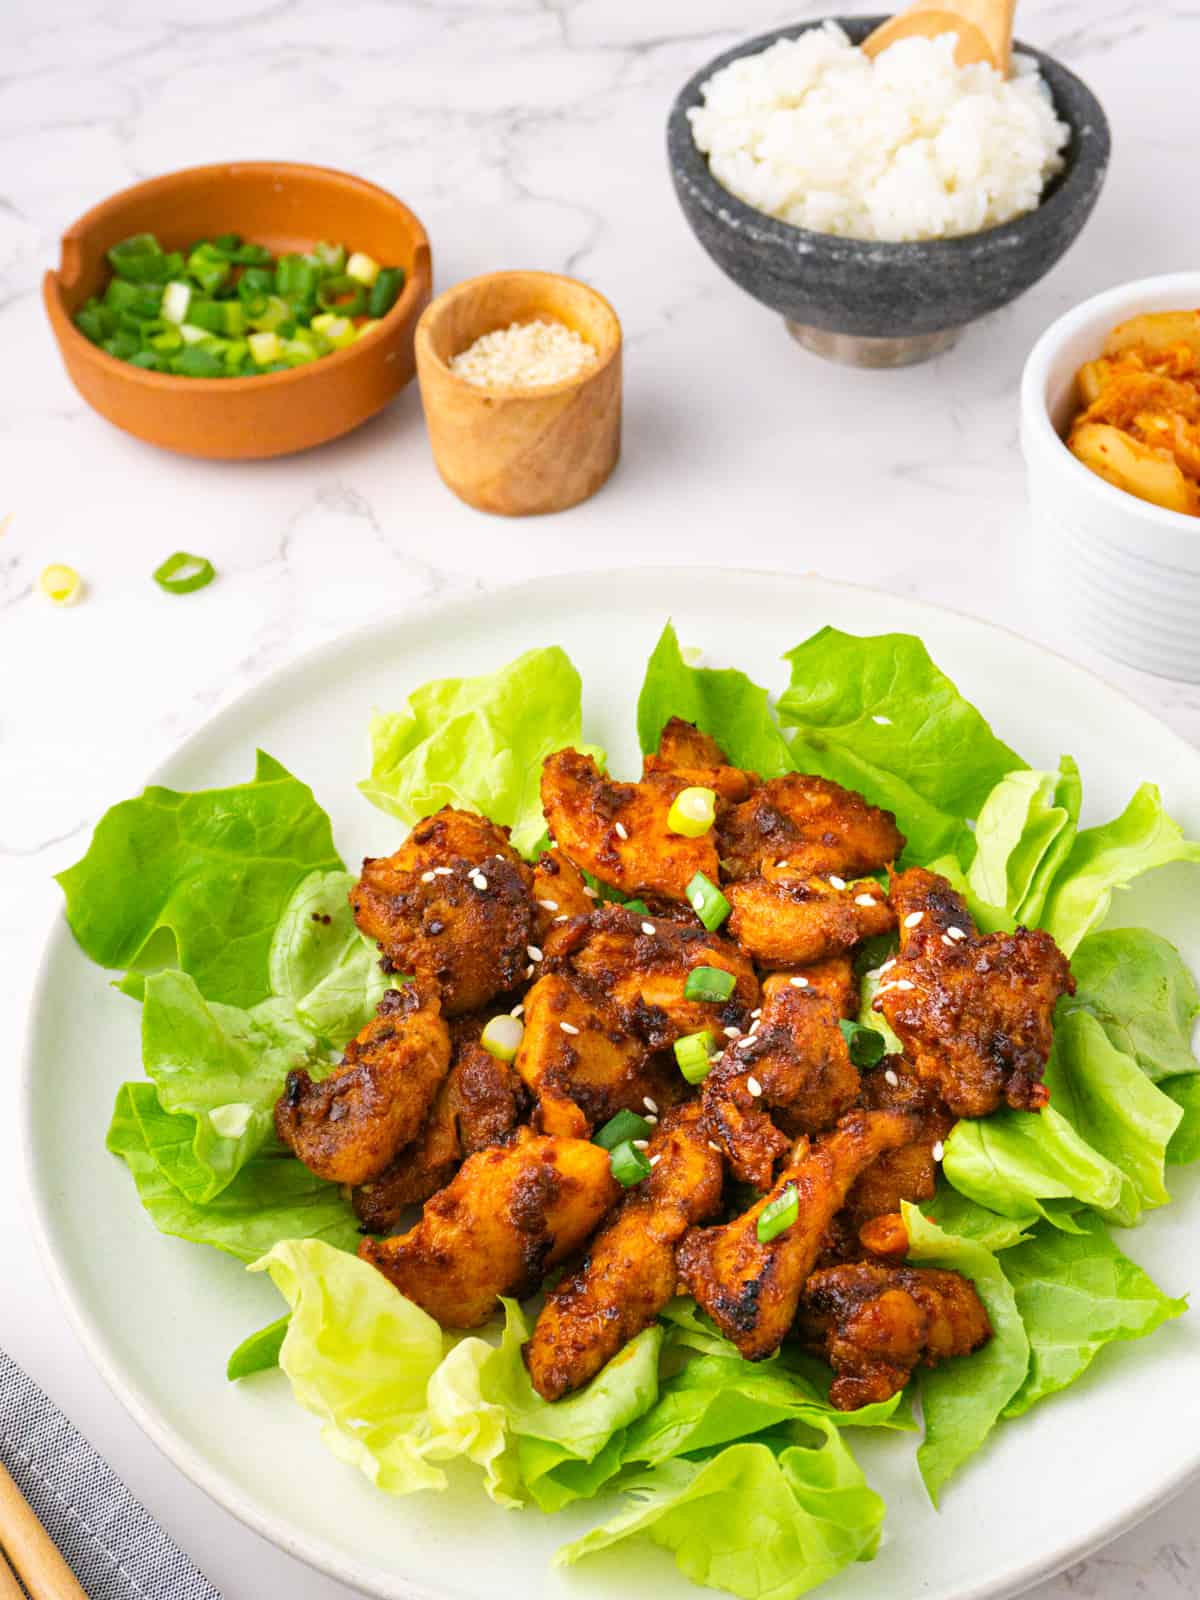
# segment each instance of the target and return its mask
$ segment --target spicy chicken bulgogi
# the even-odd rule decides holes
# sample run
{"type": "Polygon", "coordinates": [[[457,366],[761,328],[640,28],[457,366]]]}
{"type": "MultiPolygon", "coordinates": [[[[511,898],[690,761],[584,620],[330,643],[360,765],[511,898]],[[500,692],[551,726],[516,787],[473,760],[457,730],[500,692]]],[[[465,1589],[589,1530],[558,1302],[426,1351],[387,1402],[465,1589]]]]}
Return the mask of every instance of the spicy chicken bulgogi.
{"type": "Polygon", "coordinates": [[[1002,1105],[1039,1111],[1056,1001],[1074,988],[1067,961],[1045,932],[980,935],[950,882],[920,868],[895,871],[905,844],[892,815],[826,779],[796,773],[766,781],[733,766],[707,734],[673,719],[637,783],[617,782],[573,749],[547,757],[541,779],[549,845],[531,869],[490,820],[448,807],[419,823],[391,858],[365,861],[350,904],[397,981],[328,1079],[293,1071],[275,1112],[279,1136],[315,1173],[348,1186],[366,1232],[359,1254],[447,1329],[486,1323],[503,1295],[530,1296],[560,1266],[524,1353],[534,1388],[552,1402],[582,1387],[679,1292],[687,1292],[747,1359],[764,1359],[792,1339],[832,1366],[831,1403],[844,1410],[890,1397],[917,1367],[975,1351],[992,1333],[974,1285],[956,1273],[907,1265],[901,1204],[931,1199],[944,1143],[958,1118],[985,1116],[1002,1105]],[[883,965],[875,1003],[903,1047],[867,1069],[851,1059],[859,986],[854,963],[863,941],[896,931],[900,948],[883,965]],[[406,1232],[389,1233],[416,1204],[424,1213],[406,1232]]]}

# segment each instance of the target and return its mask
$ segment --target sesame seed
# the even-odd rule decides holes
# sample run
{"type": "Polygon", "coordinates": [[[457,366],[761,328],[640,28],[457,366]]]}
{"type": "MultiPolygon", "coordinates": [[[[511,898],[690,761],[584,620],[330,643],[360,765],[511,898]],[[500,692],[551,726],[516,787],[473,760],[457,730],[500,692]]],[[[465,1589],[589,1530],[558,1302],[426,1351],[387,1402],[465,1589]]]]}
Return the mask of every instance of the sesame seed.
{"type": "Polygon", "coordinates": [[[658,1105],[651,1097],[647,1096],[643,1098],[643,1104],[646,1110],[652,1114],[658,1112],[658,1105]]]}
{"type": "Polygon", "coordinates": [[[623,840],[627,840],[629,836],[626,828],[622,822],[616,822],[614,830],[619,838],[623,840]]]}
{"type": "Polygon", "coordinates": [[[914,983],[910,980],[902,978],[895,981],[893,987],[901,991],[912,991],[915,987],[914,983]]]}
{"type": "Polygon", "coordinates": [[[724,1051],[717,1051],[709,1057],[709,1062],[710,1068],[720,1064],[724,1057],[724,1051]]]}
{"type": "Polygon", "coordinates": [[[855,904],[861,907],[870,908],[876,904],[875,898],[869,893],[864,892],[855,897],[855,904]]]}
{"type": "Polygon", "coordinates": [[[649,1158],[649,1164],[652,1169],[662,1160],[661,1152],[649,1158]]]}
{"type": "Polygon", "coordinates": [[[557,911],[558,907],[558,902],[548,899],[539,899],[537,902],[540,907],[549,911],[557,911]]]}
{"type": "Polygon", "coordinates": [[[957,941],[965,940],[968,937],[966,933],[961,927],[953,926],[946,929],[950,938],[957,941]]]}
{"type": "Polygon", "coordinates": [[[654,935],[656,931],[654,924],[646,921],[641,923],[641,931],[645,934],[650,935],[654,935]]]}
{"type": "Polygon", "coordinates": [[[752,1035],[748,1034],[736,1040],[733,1047],[740,1050],[746,1049],[752,1046],[755,1042],[752,1035]]]}
{"type": "Polygon", "coordinates": [[[878,968],[875,968],[866,970],[864,977],[867,981],[874,982],[880,978],[882,974],[882,969],[878,968]]]}
{"type": "Polygon", "coordinates": [[[886,983],[881,985],[877,991],[876,998],[877,998],[897,987],[897,983],[886,983]]]}
{"type": "Polygon", "coordinates": [[[891,1069],[887,1069],[884,1075],[886,1083],[893,1088],[898,1087],[899,1083],[899,1078],[895,1071],[891,1069]]]}
{"type": "Polygon", "coordinates": [[[905,916],[903,926],[909,929],[914,928],[920,924],[923,919],[924,912],[920,911],[915,911],[905,916]]]}
{"type": "Polygon", "coordinates": [[[891,719],[885,715],[881,714],[873,714],[871,720],[876,724],[882,726],[889,726],[893,725],[891,719]]]}
{"type": "Polygon", "coordinates": [[[591,887],[584,885],[583,892],[585,896],[591,899],[598,899],[598,891],[591,887]]]}
{"type": "Polygon", "coordinates": [[[775,862],[775,870],[785,870],[788,866],[788,861],[785,859],[775,862]]]}
{"type": "Polygon", "coordinates": [[[472,882],[476,889],[481,893],[486,891],[488,887],[488,880],[483,874],[475,874],[472,878],[472,882]]]}
{"type": "Polygon", "coordinates": [[[424,872],[421,876],[421,881],[425,883],[432,883],[435,879],[436,873],[431,870],[424,872]]]}
{"type": "Polygon", "coordinates": [[[658,1116],[655,1114],[647,1113],[644,1119],[649,1125],[657,1125],[658,1121],[658,1116]]]}
{"type": "Polygon", "coordinates": [[[523,1013],[525,1008],[523,1002],[513,1007],[510,1013],[511,1016],[519,1018],[523,1013]]]}
{"type": "Polygon", "coordinates": [[[524,976],[527,980],[533,977],[534,972],[534,968],[532,964],[529,964],[524,971],[524,976]]]}
{"type": "Polygon", "coordinates": [[[948,935],[944,934],[941,937],[941,941],[945,946],[950,947],[955,943],[948,935]]]}
{"type": "Polygon", "coordinates": [[[894,956],[883,963],[879,970],[881,973],[885,973],[896,964],[896,959],[894,956]]]}
{"type": "Polygon", "coordinates": [[[531,962],[537,963],[542,961],[543,957],[543,953],[541,949],[531,944],[527,946],[527,953],[531,962]]]}
{"type": "Polygon", "coordinates": [[[830,875],[828,880],[830,884],[835,890],[840,891],[844,890],[847,886],[845,880],[836,875],[830,875]]]}
{"type": "Polygon", "coordinates": [[[440,876],[453,876],[453,869],[443,866],[439,866],[434,869],[435,875],[440,876]]]}
{"type": "Polygon", "coordinates": [[[566,1021],[562,1021],[559,1025],[562,1032],[572,1036],[577,1035],[580,1031],[578,1027],[566,1021]]]}
{"type": "Polygon", "coordinates": [[[760,1020],[754,1020],[751,1025],[749,1031],[749,1035],[752,1036],[756,1033],[760,1025],[760,1020]]]}
{"type": "Polygon", "coordinates": [[[638,1139],[631,1141],[633,1148],[640,1150],[646,1150],[649,1145],[649,1141],[644,1139],[638,1139]]]}
{"type": "Polygon", "coordinates": [[[709,1148],[719,1154],[722,1154],[722,1147],[712,1140],[708,1140],[708,1146],[709,1148]]]}
{"type": "Polygon", "coordinates": [[[932,1146],[931,1155],[935,1162],[941,1162],[944,1156],[944,1146],[943,1142],[939,1140],[932,1146]]]}
{"type": "Polygon", "coordinates": [[[741,1030],[735,1026],[726,1026],[724,1030],[725,1036],[731,1039],[740,1038],[741,1030]]]}
{"type": "Polygon", "coordinates": [[[761,1084],[755,1077],[751,1076],[747,1080],[746,1086],[749,1093],[752,1097],[757,1098],[761,1096],[763,1092],[761,1084]]]}
{"type": "Polygon", "coordinates": [[[809,980],[803,976],[795,975],[789,979],[790,984],[799,989],[805,989],[809,987],[809,980]]]}
{"type": "Polygon", "coordinates": [[[762,1008],[756,1008],[750,1012],[751,1019],[757,1019],[761,1017],[762,1013],[762,1008]]]}
{"type": "Polygon", "coordinates": [[[554,917],[553,922],[556,924],[570,919],[565,912],[554,917]]]}

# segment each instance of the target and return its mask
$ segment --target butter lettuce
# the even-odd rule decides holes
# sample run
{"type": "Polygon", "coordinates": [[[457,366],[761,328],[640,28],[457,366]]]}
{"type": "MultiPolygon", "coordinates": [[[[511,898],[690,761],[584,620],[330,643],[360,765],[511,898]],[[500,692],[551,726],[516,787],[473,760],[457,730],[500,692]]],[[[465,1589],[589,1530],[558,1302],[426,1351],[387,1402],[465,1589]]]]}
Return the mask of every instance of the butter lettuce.
{"type": "Polygon", "coordinates": [[[985,931],[1038,924],[1052,880],[1069,854],[1076,832],[1082,795],[1078,766],[1069,756],[1062,757],[1058,773],[1021,770],[1006,774],[987,796],[980,811],[974,835],[976,851],[967,875],[968,896],[978,925],[985,931]]]}
{"type": "Polygon", "coordinates": [[[359,1239],[357,1220],[338,1186],[324,1182],[279,1147],[258,1153],[215,1199],[201,1206],[188,1200],[163,1169],[176,1171],[191,1150],[187,1120],[163,1112],[152,1084],[137,1082],[123,1085],[118,1094],[106,1146],[125,1161],[131,1173],[141,1202],[159,1232],[213,1247],[248,1263],[256,1260],[279,1240],[308,1239],[323,1241],[340,1251],[354,1251],[359,1239]]]}
{"type": "Polygon", "coordinates": [[[1101,826],[1080,831],[1051,888],[1040,923],[1070,956],[1083,938],[1105,920],[1114,890],[1126,887],[1142,873],[1175,862],[1200,863],[1200,842],[1186,839],[1179,826],[1165,813],[1156,784],[1141,784],[1121,816],[1101,826]]]}
{"type": "Polygon", "coordinates": [[[1145,929],[1113,929],[1090,934],[1080,942],[1071,963],[1077,986],[1075,995],[1061,1001],[1060,1015],[1076,1010],[1089,1012],[1099,1022],[1113,1046],[1134,1059],[1152,1082],[1200,1071],[1192,1046],[1193,1025],[1200,1010],[1200,998],[1193,978],[1173,944],[1145,929]]]}
{"type": "Polygon", "coordinates": [[[1074,1226],[1070,1201],[1110,1213],[1120,1204],[1126,1184],[1121,1169],[1089,1144],[1052,1103],[1038,1114],[1003,1109],[988,1118],[958,1121],[946,1143],[943,1170],[949,1183],[964,1196],[999,1215],[1020,1221],[1033,1217],[1045,1218],[1069,1232],[1074,1226]]]}
{"type": "Polygon", "coordinates": [[[901,1207],[909,1237],[909,1259],[917,1263],[959,1272],[973,1282],[991,1320],[992,1338],[972,1357],[948,1361],[935,1369],[922,1371],[919,1383],[926,1435],[918,1451],[918,1469],[935,1506],[946,1481],[984,1442],[1025,1380],[1031,1349],[1012,1286],[996,1256],[980,1242],[946,1233],[906,1201],[901,1207]]]}
{"type": "Polygon", "coordinates": [[[578,673],[560,647],[530,650],[493,674],[432,681],[414,690],[401,711],[374,713],[370,728],[370,775],[358,787],[371,804],[411,825],[445,805],[475,810],[512,829],[512,844],[527,855],[545,833],[540,800],[540,767],[546,755],[568,746],[603,755],[581,741],[581,686],[578,673]]]}
{"type": "Polygon", "coordinates": [[[1160,1085],[1161,1089],[1180,1108],[1181,1118],[1168,1144],[1166,1158],[1168,1165],[1186,1165],[1200,1158],[1200,1077],[1190,1075],[1170,1079],[1160,1085]]]}
{"type": "Polygon", "coordinates": [[[694,667],[685,662],[673,624],[668,622],[648,663],[637,710],[639,740],[643,752],[656,750],[663,726],[674,716],[697,725],[719,743],[732,763],[770,778],[791,771],[795,765],[769,704],[768,693],[738,670],[694,667]]]}
{"type": "Polygon", "coordinates": [[[72,932],[87,955],[104,967],[144,971],[175,963],[190,973],[206,998],[234,1006],[252,1006],[270,994],[268,966],[274,931],[294,890],[310,871],[340,869],[328,818],[306,787],[269,756],[259,751],[254,779],[245,785],[183,793],[153,785],[138,798],[114,806],[101,818],[85,857],[58,876],[72,932]]]}
{"type": "Polygon", "coordinates": [[[796,1430],[800,1443],[787,1436],[734,1444],[705,1460],[671,1459],[622,1483],[634,1505],[556,1552],[556,1565],[569,1565],[630,1538],[644,1535],[673,1553],[680,1572],[697,1584],[726,1589],[745,1600],[789,1600],[814,1588],[853,1562],[874,1557],[884,1516],[884,1503],[870,1488],[833,1422],[816,1416],[796,1430]]]}
{"type": "Polygon", "coordinates": [[[925,864],[948,851],[970,855],[973,843],[965,822],[976,817],[992,789],[1005,775],[1026,765],[1021,758],[994,735],[987,722],[934,664],[920,639],[900,634],[858,637],[827,626],[788,654],[792,681],[777,703],[780,721],[796,730],[791,743],[795,765],[863,792],[870,801],[893,811],[908,841],[905,859],[925,864]]]}
{"type": "Polygon", "coordinates": [[[1043,1231],[1004,1253],[999,1262],[1013,1289],[1030,1345],[1029,1367],[1024,1382],[1005,1407],[1004,1417],[1018,1417],[1039,1401],[1069,1386],[1081,1375],[1107,1343],[1142,1338],[1187,1309],[1185,1300],[1165,1296],[1143,1270],[1117,1250],[1099,1217],[1083,1215],[1079,1232],[1070,1235],[1043,1231]]]}

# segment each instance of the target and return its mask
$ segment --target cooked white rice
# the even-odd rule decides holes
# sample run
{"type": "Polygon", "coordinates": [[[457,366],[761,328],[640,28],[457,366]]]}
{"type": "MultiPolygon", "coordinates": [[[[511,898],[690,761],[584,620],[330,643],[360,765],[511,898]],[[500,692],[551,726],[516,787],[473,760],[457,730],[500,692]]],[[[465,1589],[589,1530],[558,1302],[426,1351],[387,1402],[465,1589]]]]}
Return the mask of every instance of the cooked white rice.
{"type": "Polygon", "coordinates": [[[526,323],[514,323],[483,335],[465,350],[454,356],[449,364],[455,373],[476,387],[537,387],[564,381],[596,361],[597,353],[593,346],[560,322],[542,319],[526,323]]]}
{"type": "Polygon", "coordinates": [[[958,68],[953,59],[954,36],[902,40],[871,61],[836,23],[827,23],[718,70],[702,89],[704,105],[688,111],[695,142],[723,187],[762,212],[807,229],[869,240],[910,241],[967,234],[1000,224],[1036,207],[1046,183],[1060,168],[1070,129],[1056,118],[1048,90],[1030,59],[1016,55],[1010,80],[985,64],[958,68]]]}

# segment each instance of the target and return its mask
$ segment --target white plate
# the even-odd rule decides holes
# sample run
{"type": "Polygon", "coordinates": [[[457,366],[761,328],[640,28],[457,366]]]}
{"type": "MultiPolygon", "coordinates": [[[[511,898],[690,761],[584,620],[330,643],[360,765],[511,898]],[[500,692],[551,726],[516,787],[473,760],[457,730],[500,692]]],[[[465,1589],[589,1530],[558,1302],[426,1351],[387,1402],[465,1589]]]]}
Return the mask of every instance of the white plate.
{"type": "MultiPolygon", "coordinates": [[[[665,1554],[649,1544],[623,1547],[563,1574],[547,1566],[554,1548],[601,1518],[595,1504],[554,1518],[493,1508],[468,1470],[443,1494],[390,1500],[322,1449],[314,1419],[292,1404],[280,1373],[229,1386],[222,1375],[227,1352],[249,1331],[279,1313],[275,1291],[226,1256],[157,1235],[139,1207],[128,1175],[102,1144],[117,1084],[138,1074],[138,1013],[75,948],[64,922],[48,942],[31,1019],[24,1114],[35,1216],[58,1287],[98,1368],[143,1428],[184,1472],[247,1524],[294,1555],[375,1596],[471,1600],[488,1591],[542,1600],[653,1590],[661,1600],[696,1596],[665,1554]]],[[[249,779],[257,744],[315,786],[348,863],[395,848],[401,829],[357,796],[371,706],[396,706],[423,679],[489,670],[534,644],[562,643],[584,675],[586,736],[609,749],[615,770],[632,770],[636,759],[634,708],[645,660],[666,616],[673,615],[684,644],[704,646],[709,664],[736,664],[777,689],[787,677],[778,655],[827,622],[861,634],[899,629],[921,634],[936,659],[1031,763],[1050,766],[1065,749],[1081,760],[1088,821],[1113,815],[1142,777],[1159,780],[1171,810],[1193,833],[1200,831],[1200,756],[1134,704],[1080,669],[1009,634],[911,601],[802,577],[683,569],[555,578],[463,601],[352,635],[289,667],[215,718],[154,775],[157,781],[188,789],[249,779]]],[[[821,1592],[832,1600],[975,1600],[1012,1594],[1116,1534],[1181,1487],[1200,1468],[1200,1341],[1187,1315],[1140,1344],[1107,1348],[1085,1379],[1020,1423],[1005,1426],[932,1512],[913,1470],[911,1440],[854,1437],[854,1449],[890,1506],[885,1541],[877,1561],[850,1569],[821,1592]]],[[[1173,1294],[1200,1287],[1200,1214],[1194,1177],[1173,1175],[1178,1202],[1120,1241],[1173,1294]]],[[[1120,921],[1151,923],[1200,961],[1193,869],[1164,870],[1122,899],[1120,921]]]]}

